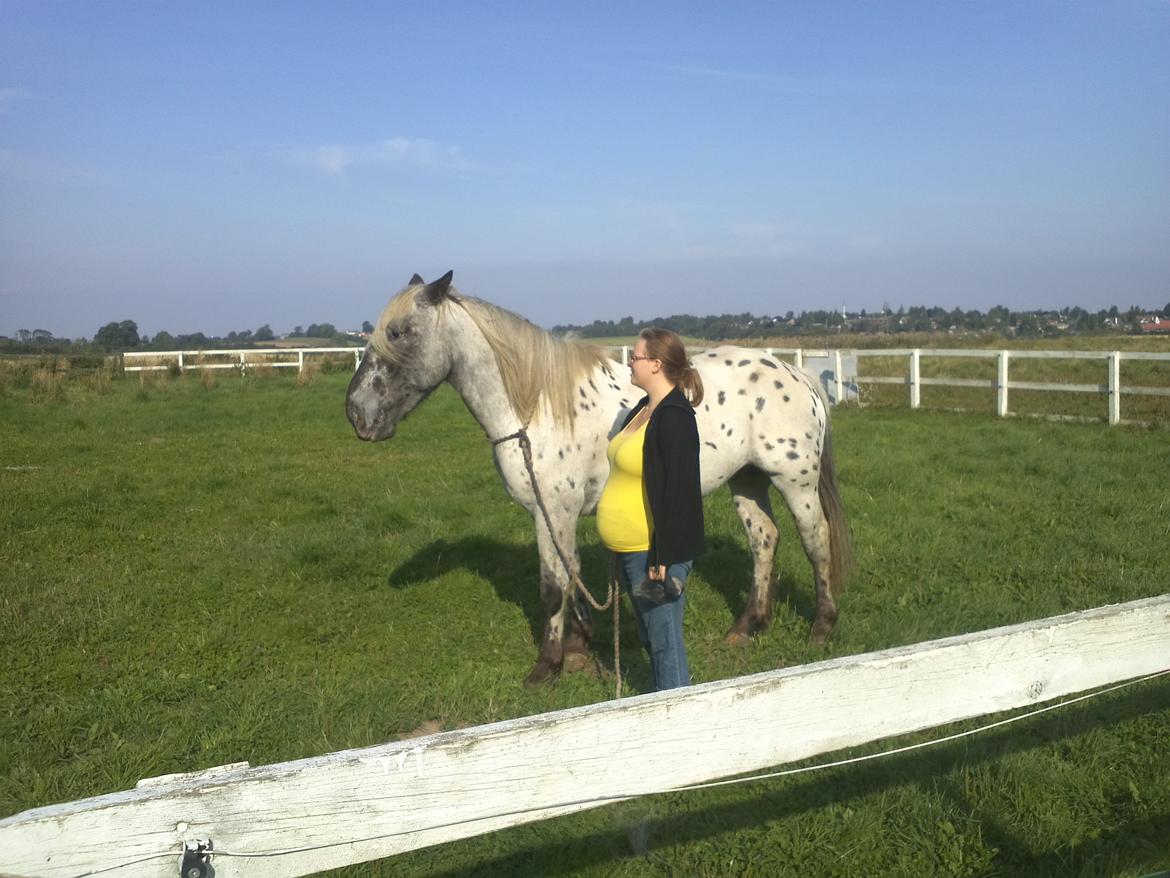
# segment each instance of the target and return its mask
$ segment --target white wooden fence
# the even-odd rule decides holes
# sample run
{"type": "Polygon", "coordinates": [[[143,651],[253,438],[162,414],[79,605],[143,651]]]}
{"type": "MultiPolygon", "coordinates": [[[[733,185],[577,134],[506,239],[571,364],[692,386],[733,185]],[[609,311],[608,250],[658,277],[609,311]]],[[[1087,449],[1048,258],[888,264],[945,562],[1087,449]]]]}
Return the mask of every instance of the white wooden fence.
{"type": "Polygon", "coordinates": [[[995,390],[997,415],[1009,415],[1009,393],[1011,389],[1100,394],[1108,396],[1108,422],[1115,425],[1121,422],[1121,402],[1123,394],[1170,397],[1170,386],[1134,386],[1121,384],[1121,365],[1123,361],[1158,361],[1170,364],[1170,353],[1114,351],[1072,351],[925,349],[897,349],[893,350],[858,350],[854,352],[857,357],[903,357],[907,359],[907,377],[853,376],[852,381],[858,384],[899,384],[908,386],[910,408],[919,408],[921,399],[921,388],[926,385],[985,388],[995,390]],[[1011,362],[1023,359],[1097,360],[1103,363],[1102,382],[1093,384],[1012,381],[1009,374],[1011,362]],[[970,379],[927,377],[921,376],[921,360],[926,357],[995,359],[997,366],[995,379],[970,379]]]}
{"type": "MultiPolygon", "coordinates": [[[[920,408],[922,386],[941,386],[985,388],[995,392],[997,413],[1001,416],[1009,415],[1009,394],[1012,389],[1099,394],[1108,397],[1108,423],[1121,424],[1122,395],[1170,396],[1170,386],[1146,386],[1122,385],[1122,361],[1158,361],[1170,364],[1170,353],[1115,351],[1057,351],[941,349],[836,349],[764,348],[769,355],[790,356],[799,369],[815,362],[832,402],[855,398],[859,384],[891,384],[907,386],[910,408],[920,408]],[[1098,360],[1105,364],[1100,384],[1010,381],[1010,363],[1026,359],[1098,360]],[[997,364],[995,379],[974,379],[923,377],[920,369],[923,358],[992,358],[997,364]],[[900,357],[907,361],[906,377],[847,374],[861,358],[900,357]]],[[[241,372],[253,367],[305,369],[306,356],[346,353],[353,356],[355,371],[360,364],[364,348],[327,348],[212,350],[203,351],[131,352],[124,353],[124,372],[160,371],[170,369],[235,369],[241,372]]],[[[610,346],[610,350],[623,365],[628,364],[630,346],[610,346]]],[[[705,348],[690,348],[691,355],[703,352],[705,348]]]]}
{"type": "MultiPolygon", "coordinates": [[[[921,406],[921,389],[924,385],[985,388],[995,392],[997,413],[1000,417],[1009,415],[1009,392],[1014,389],[1058,392],[1093,393],[1108,397],[1108,422],[1114,425],[1121,423],[1121,402],[1123,394],[1170,397],[1170,380],[1166,386],[1137,386],[1121,384],[1121,365],[1123,361],[1155,361],[1170,364],[1170,353],[1115,351],[1046,351],[1024,350],[920,349],[835,349],[764,348],[769,355],[791,356],[798,369],[815,362],[831,401],[836,402],[857,397],[859,384],[891,384],[907,386],[910,406],[914,410],[921,406]],[[1098,360],[1108,367],[1102,370],[1102,382],[1096,384],[1016,381],[1009,380],[1011,361],[1026,359],[1098,360]],[[995,379],[970,379],[921,376],[922,359],[931,358],[978,358],[995,360],[997,366],[995,379]],[[906,377],[847,374],[861,358],[901,357],[907,360],[906,377]]],[[[620,353],[620,361],[627,365],[630,350],[628,346],[610,348],[620,353]]],[[[706,348],[690,348],[691,355],[701,353],[706,348]]]]}
{"type": "Polygon", "coordinates": [[[172,351],[168,352],[127,352],[123,354],[123,371],[130,372],[164,371],[176,366],[180,371],[212,369],[234,369],[242,372],[254,367],[277,368],[297,368],[299,373],[305,369],[306,356],[346,353],[353,356],[355,371],[360,363],[364,348],[346,347],[313,347],[309,348],[295,348],[172,351]]]}
{"type": "Polygon", "coordinates": [[[217,878],[303,875],[698,783],[768,767],[980,715],[1033,705],[1091,688],[1165,671],[1170,665],[1170,600],[1168,595],[919,644],[365,748],[252,769],[245,763],[202,772],[151,779],[132,790],[36,809],[0,821],[0,875],[12,878],[69,878],[101,872],[119,878],[173,878],[184,845],[208,839],[217,878]]]}

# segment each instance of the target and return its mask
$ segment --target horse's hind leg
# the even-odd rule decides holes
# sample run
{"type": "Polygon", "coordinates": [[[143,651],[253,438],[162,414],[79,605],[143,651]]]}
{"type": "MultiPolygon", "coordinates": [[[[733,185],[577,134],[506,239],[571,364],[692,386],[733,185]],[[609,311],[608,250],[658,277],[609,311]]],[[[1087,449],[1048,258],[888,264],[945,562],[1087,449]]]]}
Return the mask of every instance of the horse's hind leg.
{"type": "Polygon", "coordinates": [[[744,467],[728,481],[737,514],[746,530],[753,560],[753,581],[744,611],[725,637],[725,642],[734,645],[744,645],[754,634],[767,628],[771,620],[773,611],[773,581],[774,559],[777,546],[778,530],[774,522],[768,491],[770,483],[766,474],[753,467],[744,467]]]}
{"type": "Polygon", "coordinates": [[[823,509],[815,481],[801,487],[777,485],[790,507],[805,552],[813,568],[816,592],[816,611],[809,639],[821,645],[826,641],[837,620],[838,612],[833,595],[832,580],[830,526],[823,509]]]}

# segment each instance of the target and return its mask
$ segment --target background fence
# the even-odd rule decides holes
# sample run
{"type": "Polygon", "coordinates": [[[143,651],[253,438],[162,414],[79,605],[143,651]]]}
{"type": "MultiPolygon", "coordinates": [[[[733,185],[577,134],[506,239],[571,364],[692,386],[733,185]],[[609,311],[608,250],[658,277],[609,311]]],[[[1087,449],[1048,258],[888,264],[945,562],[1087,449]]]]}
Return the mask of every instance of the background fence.
{"type": "MultiPolygon", "coordinates": [[[[906,387],[909,408],[921,408],[923,386],[983,389],[994,395],[995,411],[999,416],[1009,416],[1012,390],[1101,395],[1106,400],[1102,417],[1111,424],[1122,424],[1122,396],[1162,397],[1170,399],[1170,353],[1115,351],[923,349],[852,349],[764,348],[769,355],[791,359],[794,364],[818,375],[832,403],[861,399],[864,385],[893,385],[906,387]],[[1012,364],[1037,360],[1099,362],[1101,366],[1099,382],[1071,381],[1063,382],[1011,379],[1012,364]],[[923,361],[955,359],[982,360],[994,366],[994,376],[975,378],[924,374],[923,361]],[[1123,384],[1123,363],[1167,364],[1163,384],[1123,384]],[[876,359],[900,361],[904,364],[899,374],[862,373],[861,362],[876,359]]],[[[233,369],[243,372],[253,368],[295,368],[301,373],[314,358],[341,354],[352,356],[355,370],[360,364],[364,349],[346,347],[322,348],[215,350],[158,352],[128,352],[123,355],[123,369],[127,372],[178,370],[233,369]]],[[[610,346],[609,351],[625,366],[631,353],[630,346],[610,346]]],[[[706,348],[690,348],[692,355],[704,352],[706,348]]]]}

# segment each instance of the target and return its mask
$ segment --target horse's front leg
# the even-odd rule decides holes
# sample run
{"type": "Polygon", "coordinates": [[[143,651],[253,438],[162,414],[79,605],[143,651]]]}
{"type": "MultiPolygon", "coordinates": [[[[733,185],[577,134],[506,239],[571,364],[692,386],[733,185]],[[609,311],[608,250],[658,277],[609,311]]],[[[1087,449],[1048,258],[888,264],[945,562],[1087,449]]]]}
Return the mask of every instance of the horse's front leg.
{"type": "Polygon", "coordinates": [[[589,605],[576,592],[573,583],[581,570],[576,548],[576,514],[565,510],[549,509],[559,546],[554,545],[542,514],[538,511],[536,518],[537,539],[540,559],[540,584],[541,604],[545,619],[544,630],[537,661],[525,682],[527,686],[537,686],[555,679],[562,670],[579,671],[590,664],[589,644],[592,626],[589,605]],[[561,558],[562,552],[572,566],[572,577],[566,570],[561,558]]]}

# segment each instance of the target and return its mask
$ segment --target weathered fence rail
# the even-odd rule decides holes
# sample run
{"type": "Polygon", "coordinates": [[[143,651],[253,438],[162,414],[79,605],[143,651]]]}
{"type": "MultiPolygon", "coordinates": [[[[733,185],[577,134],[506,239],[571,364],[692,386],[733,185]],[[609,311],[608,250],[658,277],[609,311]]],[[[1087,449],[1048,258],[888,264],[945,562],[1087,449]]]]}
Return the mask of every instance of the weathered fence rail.
{"type": "Polygon", "coordinates": [[[37,809],[0,820],[0,876],[69,878],[101,872],[118,878],[173,878],[185,843],[210,839],[217,878],[305,875],[657,792],[772,766],[984,714],[1028,706],[1077,692],[1166,670],[1170,663],[1170,599],[1168,595],[924,643],[701,685],[264,767],[235,766],[143,781],[136,789],[37,809]]]}

